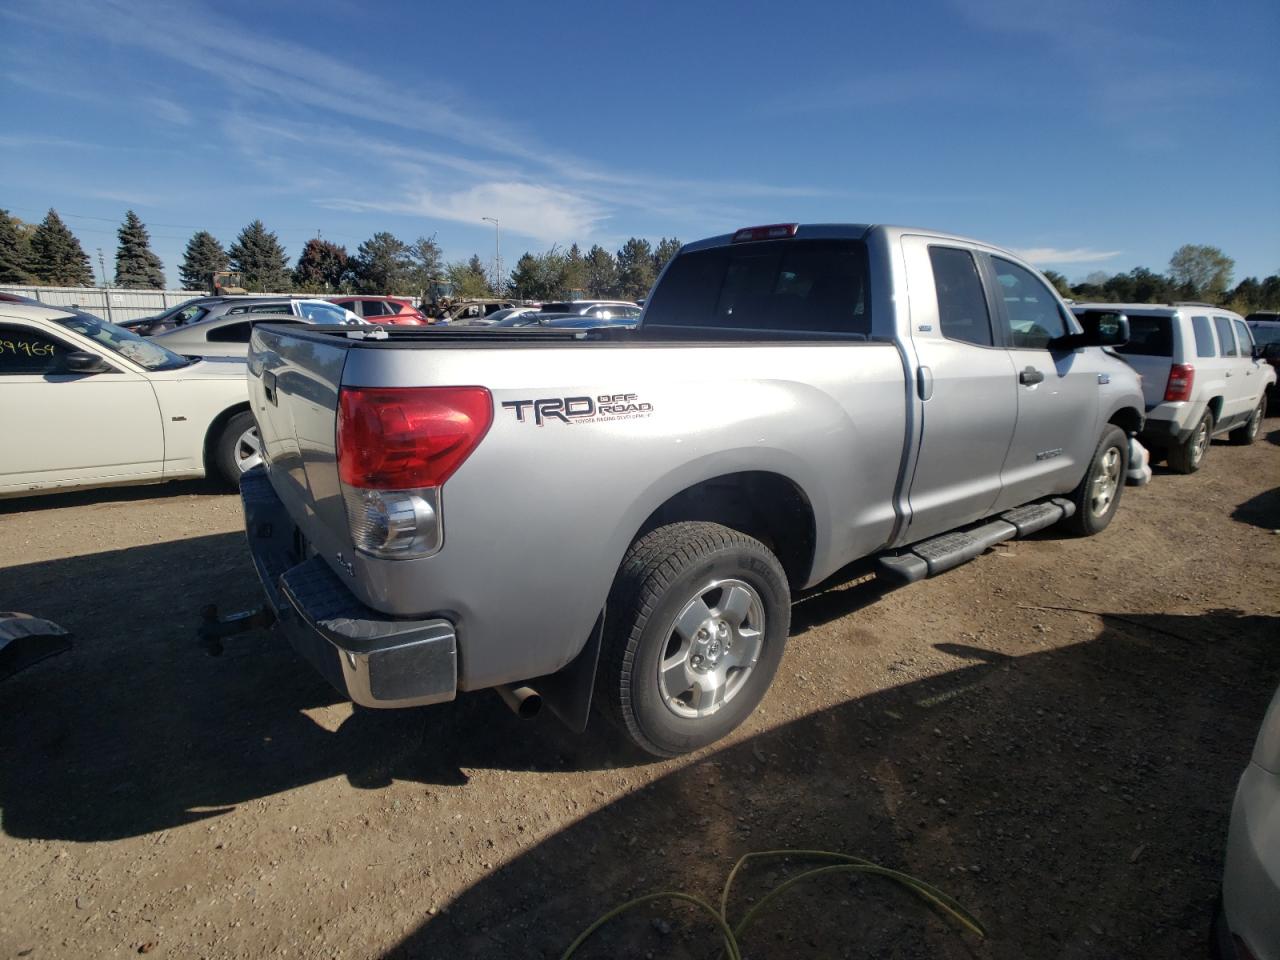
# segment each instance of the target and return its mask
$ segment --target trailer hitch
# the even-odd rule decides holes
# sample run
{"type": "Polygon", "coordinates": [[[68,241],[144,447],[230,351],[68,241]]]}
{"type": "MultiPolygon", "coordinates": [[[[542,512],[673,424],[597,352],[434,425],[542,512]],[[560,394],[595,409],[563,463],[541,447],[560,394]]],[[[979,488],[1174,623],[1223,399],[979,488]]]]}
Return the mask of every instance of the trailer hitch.
{"type": "Polygon", "coordinates": [[[265,605],[256,609],[237,612],[223,617],[219,617],[217,604],[209,604],[201,609],[201,624],[197,631],[198,640],[210,656],[219,656],[224,652],[223,639],[252,630],[269,628],[276,620],[276,616],[269,606],[265,605]]]}

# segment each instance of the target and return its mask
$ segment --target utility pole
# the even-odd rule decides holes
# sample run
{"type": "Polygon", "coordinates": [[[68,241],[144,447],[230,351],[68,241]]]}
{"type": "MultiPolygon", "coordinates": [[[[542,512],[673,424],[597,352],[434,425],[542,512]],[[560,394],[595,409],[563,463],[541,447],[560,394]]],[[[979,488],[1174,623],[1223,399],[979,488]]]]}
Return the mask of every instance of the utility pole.
{"type": "Polygon", "coordinates": [[[493,281],[494,292],[496,296],[502,296],[502,278],[500,248],[500,234],[499,219],[490,217],[482,217],[482,221],[494,223],[495,229],[495,248],[493,273],[494,283],[493,281]]]}
{"type": "Polygon", "coordinates": [[[98,247],[97,253],[102,281],[104,304],[107,315],[108,322],[113,322],[112,309],[110,299],[110,294],[107,288],[108,287],[107,276],[105,270],[105,261],[102,247],[98,247]]]}

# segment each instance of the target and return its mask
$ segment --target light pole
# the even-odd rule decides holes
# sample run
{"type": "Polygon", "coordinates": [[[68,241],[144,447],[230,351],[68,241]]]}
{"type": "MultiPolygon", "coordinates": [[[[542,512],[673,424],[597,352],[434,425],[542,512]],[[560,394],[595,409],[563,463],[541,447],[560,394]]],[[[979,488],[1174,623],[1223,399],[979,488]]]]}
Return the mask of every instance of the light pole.
{"type": "Polygon", "coordinates": [[[482,221],[494,223],[495,229],[495,250],[493,274],[494,278],[494,294],[501,297],[502,280],[501,275],[500,238],[499,219],[490,217],[481,217],[482,221]]]}

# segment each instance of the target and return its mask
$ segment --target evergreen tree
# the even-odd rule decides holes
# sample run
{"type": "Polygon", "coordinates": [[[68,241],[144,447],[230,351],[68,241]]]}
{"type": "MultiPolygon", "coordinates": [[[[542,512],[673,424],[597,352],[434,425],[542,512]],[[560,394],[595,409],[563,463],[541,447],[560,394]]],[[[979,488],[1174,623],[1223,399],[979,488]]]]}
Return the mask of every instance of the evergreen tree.
{"type": "Polygon", "coordinates": [[[455,296],[463,298],[482,298],[490,295],[490,286],[485,265],[478,255],[473,255],[469,261],[450,264],[447,270],[447,278],[455,286],[455,296]]]}
{"type": "Polygon", "coordinates": [[[348,253],[344,247],[319,238],[313,238],[305,244],[293,273],[293,281],[295,289],[302,291],[331,293],[340,291],[349,283],[351,267],[348,253]]]}
{"type": "Polygon", "coordinates": [[[578,244],[574,242],[566,255],[565,264],[565,283],[566,291],[588,291],[588,283],[587,264],[578,244]]]}
{"type": "Polygon", "coordinates": [[[632,236],[617,253],[618,277],[621,296],[631,300],[646,297],[655,279],[653,255],[649,242],[632,236]]]}
{"type": "Polygon", "coordinates": [[[417,280],[411,248],[389,232],[378,232],[360,245],[353,260],[356,288],[360,293],[382,295],[408,294],[414,292],[417,280]]]}
{"type": "Polygon", "coordinates": [[[32,274],[39,283],[55,286],[93,286],[94,282],[89,260],[77,238],[70,231],[52,207],[31,236],[32,274]]]}
{"type": "Polygon", "coordinates": [[[29,283],[32,279],[32,258],[29,238],[24,224],[19,220],[10,216],[7,210],[0,209],[0,283],[29,283]]]}
{"type": "Polygon", "coordinates": [[[584,259],[585,282],[584,287],[593,298],[612,298],[618,296],[618,270],[616,261],[611,253],[598,245],[594,245],[584,259]]]}
{"type": "Polygon", "coordinates": [[[412,264],[412,276],[413,292],[420,294],[424,293],[433,281],[445,274],[441,250],[433,234],[431,238],[419,237],[409,248],[409,258],[412,264]]]}
{"type": "Polygon", "coordinates": [[[199,291],[212,289],[212,274],[227,269],[229,262],[228,254],[217,239],[210,232],[201,230],[194,234],[186,246],[184,257],[179,272],[184,289],[199,291]]]}
{"type": "Polygon", "coordinates": [[[124,221],[118,231],[119,244],[116,256],[115,286],[131,289],[164,289],[164,275],[162,262],[150,248],[149,235],[145,226],[133,210],[128,210],[124,221]]]}
{"type": "Polygon", "coordinates": [[[566,289],[567,257],[554,247],[544,254],[536,255],[526,252],[520,259],[511,276],[510,284],[517,296],[527,299],[547,300],[561,297],[566,289]]]}
{"type": "Polygon", "coordinates": [[[653,257],[655,278],[680,249],[681,243],[678,239],[663,237],[655,249],[653,257]]]}
{"type": "Polygon", "coordinates": [[[261,220],[254,220],[242,230],[237,239],[228,250],[232,268],[242,274],[245,290],[258,292],[287,292],[291,286],[286,253],[275,234],[267,230],[261,220]]]}

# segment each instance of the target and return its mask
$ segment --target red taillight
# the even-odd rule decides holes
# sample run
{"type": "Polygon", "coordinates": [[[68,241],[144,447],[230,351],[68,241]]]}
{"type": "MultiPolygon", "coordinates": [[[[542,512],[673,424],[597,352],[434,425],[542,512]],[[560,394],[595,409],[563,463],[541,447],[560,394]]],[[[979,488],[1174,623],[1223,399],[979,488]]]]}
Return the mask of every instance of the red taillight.
{"type": "Polygon", "coordinates": [[[1164,398],[1165,402],[1177,402],[1190,400],[1194,382],[1194,367],[1189,364],[1173,364],[1171,367],[1164,398]]]}
{"type": "Polygon", "coordinates": [[[791,223],[789,224],[776,224],[743,228],[738,230],[733,236],[731,242],[735,243],[795,237],[799,224],[791,223]]]}
{"type": "Polygon", "coordinates": [[[441,486],[477,447],[493,421],[492,396],[486,387],[471,387],[343,388],[340,392],[337,431],[337,455],[340,478],[344,484],[365,489],[402,490],[441,486]]]}

